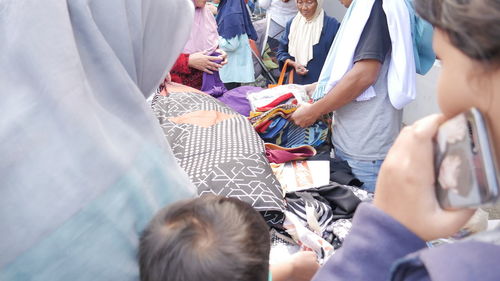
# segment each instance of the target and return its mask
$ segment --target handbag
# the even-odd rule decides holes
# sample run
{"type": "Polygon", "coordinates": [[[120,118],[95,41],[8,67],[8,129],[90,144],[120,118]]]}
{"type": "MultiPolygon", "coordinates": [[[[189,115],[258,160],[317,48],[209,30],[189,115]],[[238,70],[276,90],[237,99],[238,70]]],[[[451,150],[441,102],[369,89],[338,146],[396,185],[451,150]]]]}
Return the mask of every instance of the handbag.
{"type": "MultiPolygon", "coordinates": [[[[270,84],[269,83],[268,88],[273,88],[277,86],[280,86],[284,84],[284,80],[286,72],[288,66],[288,62],[287,60],[284,64],[277,84],[270,84]]],[[[294,71],[295,70],[291,69],[288,75],[288,79],[287,84],[293,84],[294,71]]]]}

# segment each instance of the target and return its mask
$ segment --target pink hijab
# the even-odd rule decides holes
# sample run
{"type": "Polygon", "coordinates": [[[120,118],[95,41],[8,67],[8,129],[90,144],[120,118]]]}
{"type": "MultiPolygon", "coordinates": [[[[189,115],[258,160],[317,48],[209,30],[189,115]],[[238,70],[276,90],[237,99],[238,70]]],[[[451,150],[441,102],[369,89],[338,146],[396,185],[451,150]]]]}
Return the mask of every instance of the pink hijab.
{"type": "Polygon", "coordinates": [[[218,44],[218,39],[217,24],[213,15],[209,9],[206,6],[202,8],[195,8],[194,23],[192,27],[189,39],[184,48],[183,53],[187,53],[190,54],[198,52],[206,51],[211,54],[217,48],[218,44]]]}

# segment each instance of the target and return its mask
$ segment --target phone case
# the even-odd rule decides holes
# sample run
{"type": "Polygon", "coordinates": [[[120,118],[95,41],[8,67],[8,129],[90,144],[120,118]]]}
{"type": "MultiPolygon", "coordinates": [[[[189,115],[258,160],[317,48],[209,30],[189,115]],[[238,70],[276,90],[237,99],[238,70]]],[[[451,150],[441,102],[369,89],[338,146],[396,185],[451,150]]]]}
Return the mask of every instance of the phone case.
{"type": "Polygon", "coordinates": [[[442,208],[451,209],[469,207],[473,207],[495,203],[499,196],[496,162],[483,117],[477,109],[472,109],[444,123],[440,128],[437,135],[435,149],[436,191],[437,198],[442,208]]]}

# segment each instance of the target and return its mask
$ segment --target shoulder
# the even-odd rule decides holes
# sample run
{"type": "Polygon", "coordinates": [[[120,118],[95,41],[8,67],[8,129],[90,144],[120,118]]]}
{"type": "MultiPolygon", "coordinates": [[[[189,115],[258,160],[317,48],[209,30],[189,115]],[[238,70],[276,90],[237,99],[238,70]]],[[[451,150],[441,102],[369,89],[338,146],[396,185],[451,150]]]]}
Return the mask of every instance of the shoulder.
{"type": "Polygon", "coordinates": [[[336,18],[328,16],[327,17],[326,12],[324,16],[323,30],[326,32],[332,32],[336,33],[340,25],[336,18]]]}
{"type": "Polygon", "coordinates": [[[339,26],[340,24],[336,18],[328,16],[325,12],[324,17],[324,25],[339,26]]]}
{"type": "Polygon", "coordinates": [[[338,20],[335,18],[327,15],[325,11],[324,16],[324,22],[330,24],[339,24],[338,20]]]}
{"type": "Polygon", "coordinates": [[[286,29],[287,29],[289,30],[293,21],[297,16],[296,14],[295,16],[294,16],[288,21],[286,25],[286,29]]]}

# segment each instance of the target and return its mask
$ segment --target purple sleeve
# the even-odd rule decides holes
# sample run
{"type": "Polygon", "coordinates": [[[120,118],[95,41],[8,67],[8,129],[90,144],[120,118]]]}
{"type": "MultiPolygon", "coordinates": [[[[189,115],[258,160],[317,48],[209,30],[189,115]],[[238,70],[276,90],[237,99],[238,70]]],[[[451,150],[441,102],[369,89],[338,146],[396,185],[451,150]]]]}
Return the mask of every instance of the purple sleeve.
{"type": "Polygon", "coordinates": [[[315,276],[313,280],[319,281],[326,280],[330,281],[337,280],[369,280],[373,281],[389,279],[391,267],[396,260],[408,254],[426,247],[426,243],[394,219],[382,211],[371,204],[362,202],[359,206],[354,217],[352,228],[342,247],[320,270],[315,276]]]}

